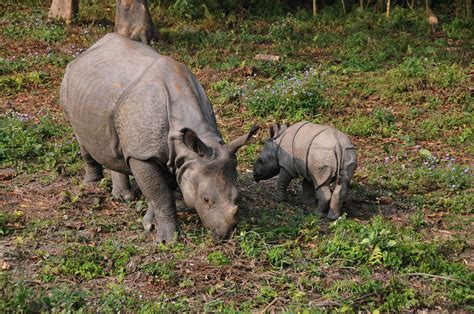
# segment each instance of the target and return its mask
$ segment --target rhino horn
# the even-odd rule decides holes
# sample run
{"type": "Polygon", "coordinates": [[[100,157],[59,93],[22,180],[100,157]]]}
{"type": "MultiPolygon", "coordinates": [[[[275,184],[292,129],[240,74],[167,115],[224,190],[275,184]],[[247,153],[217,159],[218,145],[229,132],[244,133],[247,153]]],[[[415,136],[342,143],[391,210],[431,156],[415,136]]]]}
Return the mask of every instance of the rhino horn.
{"type": "Polygon", "coordinates": [[[228,145],[228,149],[231,154],[235,154],[239,148],[246,144],[252,137],[252,136],[256,134],[260,127],[257,125],[253,125],[249,132],[248,133],[241,136],[234,140],[228,145]]]}

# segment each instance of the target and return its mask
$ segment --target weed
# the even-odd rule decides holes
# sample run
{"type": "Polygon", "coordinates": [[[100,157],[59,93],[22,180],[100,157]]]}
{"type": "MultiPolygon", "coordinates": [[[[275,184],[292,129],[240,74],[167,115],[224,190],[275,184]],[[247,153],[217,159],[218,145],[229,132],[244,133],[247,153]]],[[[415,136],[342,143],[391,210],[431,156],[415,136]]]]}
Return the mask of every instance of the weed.
{"type": "Polygon", "coordinates": [[[21,221],[24,216],[23,212],[19,210],[16,210],[12,213],[7,212],[7,213],[0,212],[0,236],[4,236],[13,233],[14,229],[13,230],[12,225],[21,221]]]}
{"type": "Polygon", "coordinates": [[[374,118],[365,116],[360,114],[355,115],[357,116],[352,117],[348,123],[344,126],[339,128],[343,131],[351,135],[360,136],[371,136],[374,132],[376,122],[374,118]]]}
{"type": "Polygon", "coordinates": [[[33,169],[37,167],[57,171],[60,173],[69,175],[77,173],[80,167],[80,160],[78,154],[79,148],[77,142],[67,138],[67,134],[71,132],[69,128],[57,123],[49,116],[43,116],[37,125],[30,120],[20,115],[12,115],[0,117],[0,160],[3,165],[14,165],[20,169],[33,169]]]}
{"type": "Polygon", "coordinates": [[[228,257],[223,253],[219,251],[214,251],[216,252],[209,253],[207,257],[208,262],[212,265],[217,266],[221,266],[230,264],[230,261],[228,257]]]}
{"type": "Polygon", "coordinates": [[[310,119],[318,114],[322,109],[329,108],[329,102],[323,98],[322,93],[324,86],[320,75],[317,70],[312,68],[302,73],[296,73],[292,76],[286,77],[277,81],[271,86],[267,86],[257,89],[254,82],[250,82],[243,91],[244,100],[251,113],[262,117],[270,115],[278,119],[285,119],[291,121],[296,121],[304,118],[310,119]]]}
{"type": "Polygon", "coordinates": [[[53,43],[61,41],[66,37],[66,31],[62,24],[56,23],[47,23],[43,21],[41,16],[37,16],[31,24],[25,21],[29,19],[25,19],[23,23],[13,24],[9,25],[3,29],[3,33],[6,37],[18,39],[31,39],[48,43],[53,43]]]}
{"type": "Polygon", "coordinates": [[[268,250],[267,255],[268,261],[273,267],[281,269],[288,266],[292,265],[292,260],[291,255],[287,248],[284,246],[273,246],[268,250]]]}
{"type": "Polygon", "coordinates": [[[24,89],[33,89],[37,87],[46,83],[47,81],[47,75],[43,72],[39,72],[36,71],[28,73],[18,73],[13,75],[3,76],[0,79],[0,92],[7,94],[14,94],[24,89]]]}
{"type": "Polygon", "coordinates": [[[26,70],[27,66],[27,62],[23,59],[13,59],[9,60],[4,58],[0,58],[0,75],[5,75],[16,72],[20,72],[26,70]]]}
{"type": "Polygon", "coordinates": [[[43,270],[43,280],[47,282],[52,280],[58,275],[65,275],[72,276],[81,280],[90,280],[101,276],[110,275],[118,276],[120,280],[125,275],[126,269],[126,265],[130,258],[138,253],[136,247],[121,245],[109,239],[100,246],[73,244],[65,248],[61,256],[55,257],[51,257],[47,262],[43,270]]]}
{"type": "Polygon", "coordinates": [[[176,271],[176,266],[174,262],[163,262],[158,261],[144,265],[141,267],[144,273],[151,275],[157,278],[165,281],[169,283],[174,283],[177,278],[176,271]]]}

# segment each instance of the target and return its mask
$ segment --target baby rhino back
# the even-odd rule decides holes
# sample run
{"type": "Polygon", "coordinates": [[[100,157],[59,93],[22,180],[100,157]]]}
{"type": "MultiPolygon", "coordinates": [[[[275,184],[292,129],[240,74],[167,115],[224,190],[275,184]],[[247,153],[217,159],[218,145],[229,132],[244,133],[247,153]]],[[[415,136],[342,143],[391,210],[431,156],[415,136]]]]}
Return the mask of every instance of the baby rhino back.
{"type": "Polygon", "coordinates": [[[283,150],[290,153],[287,159],[283,156],[283,163],[292,163],[291,168],[295,173],[292,175],[301,175],[307,179],[313,181],[317,187],[329,181],[331,181],[339,175],[341,169],[346,167],[350,164],[355,162],[355,152],[354,147],[350,139],[342,132],[330,126],[314,124],[306,121],[295,124],[289,127],[282,135],[280,145],[283,150]]]}

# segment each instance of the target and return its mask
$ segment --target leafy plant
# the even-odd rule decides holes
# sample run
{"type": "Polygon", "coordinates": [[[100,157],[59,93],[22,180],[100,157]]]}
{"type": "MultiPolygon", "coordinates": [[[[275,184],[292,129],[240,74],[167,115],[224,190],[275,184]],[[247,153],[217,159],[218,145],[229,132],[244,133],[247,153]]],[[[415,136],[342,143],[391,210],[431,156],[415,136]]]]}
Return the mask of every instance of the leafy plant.
{"type": "Polygon", "coordinates": [[[216,252],[209,253],[207,257],[208,262],[212,265],[217,266],[221,266],[230,264],[230,260],[229,259],[224,253],[219,251],[214,251],[216,252]]]}
{"type": "Polygon", "coordinates": [[[322,92],[324,88],[320,75],[316,69],[310,69],[302,73],[296,73],[292,76],[285,77],[285,78],[276,80],[272,86],[265,86],[260,88],[256,88],[255,83],[251,81],[248,84],[242,91],[244,100],[251,113],[262,117],[267,115],[271,115],[276,118],[294,121],[300,120],[304,118],[310,119],[318,114],[322,109],[329,108],[330,103],[323,97],[322,92]]]}

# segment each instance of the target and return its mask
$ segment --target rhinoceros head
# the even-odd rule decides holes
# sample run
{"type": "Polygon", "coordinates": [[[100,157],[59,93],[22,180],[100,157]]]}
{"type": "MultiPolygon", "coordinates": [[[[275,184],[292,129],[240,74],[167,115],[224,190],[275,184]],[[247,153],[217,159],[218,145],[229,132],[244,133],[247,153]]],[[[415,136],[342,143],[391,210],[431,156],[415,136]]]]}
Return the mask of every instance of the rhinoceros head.
{"type": "Polygon", "coordinates": [[[238,195],[236,184],[237,178],[237,160],[235,154],[239,148],[245,144],[258,130],[258,126],[254,126],[249,133],[238,138],[228,145],[221,143],[212,147],[206,145],[192,130],[186,129],[182,130],[183,137],[182,141],[187,151],[187,157],[177,163],[178,168],[177,180],[187,205],[196,209],[204,226],[212,232],[214,239],[221,240],[227,237],[236,226],[238,207],[236,203],[238,195]]]}
{"type": "Polygon", "coordinates": [[[253,166],[253,172],[254,178],[257,182],[261,180],[266,180],[271,178],[279,174],[280,169],[277,152],[278,148],[278,145],[275,140],[288,128],[288,125],[286,124],[282,126],[279,124],[275,124],[269,128],[270,136],[266,141],[260,153],[259,158],[255,162],[253,166]]]}

